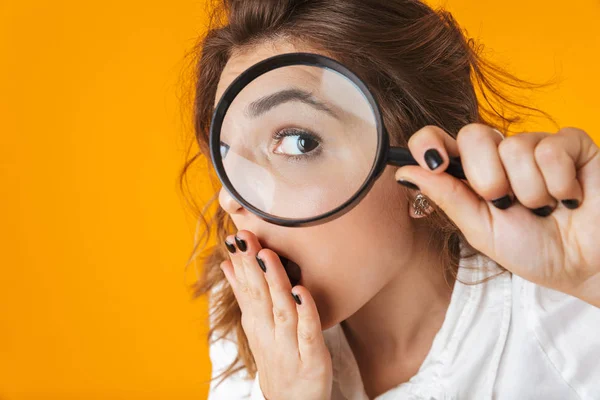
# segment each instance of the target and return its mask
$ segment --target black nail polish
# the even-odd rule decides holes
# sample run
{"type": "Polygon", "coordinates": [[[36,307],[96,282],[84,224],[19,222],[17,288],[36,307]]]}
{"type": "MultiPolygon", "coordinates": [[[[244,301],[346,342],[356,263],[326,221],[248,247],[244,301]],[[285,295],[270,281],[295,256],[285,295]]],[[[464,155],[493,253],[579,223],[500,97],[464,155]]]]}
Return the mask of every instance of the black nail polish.
{"type": "Polygon", "coordinates": [[[405,180],[399,179],[401,180],[396,181],[400,184],[410,189],[416,190],[420,190],[419,187],[411,182],[405,180]]]}
{"type": "Polygon", "coordinates": [[[300,296],[295,294],[292,291],[292,296],[298,305],[301,305],[301,300],[300,296]]]}
{"type": "Polygon", "coordinates": [[[263,260],[256,255],[256,259],[260,267],[263,271],[265,274],[266,272],[266,265],[265,265],[263,260]]]}
{"type": "Polygon", "coordinates": [[[230,253],[235,253],[236,251],[236,249],[234,245],[230,243],[225,240],[225,244],[227,248],[230,253]]]}
{"type": "Polygon", "coordinates": [[[530,210],[535,214],[542,217],[546,217],[552,213],[553,212],[553,208],[549,206],[546,206],[535,209],[530,210]]]}
{"type": "Polygon", "coordinates": [[[492,199],[492,204],[497,208],[503,210],[504,210],[508,208],[513,204],[513,199],[509,196],[511,195],[506,195],[506,196],[493,200],[492,199]]]}
{"type": "Polygon", "coordinates": [[[431,170],[434,170],[443,164],[443,160],[439,152],[435,149],[430,149],[425,152],[424,157],[426,163],[431,170]]]}
{"type": "Polygon", "coordinates": [[[247,250],[247,245],[245,241],[237,237],[237,235],[236,234],[235,239],[236,243],[239,249],[243,252],[247,250]]]}
{"type": "Polygon", "coordinates": [[[564,206],[570,209],[575,209],[579,207],[579,201],[576,199],[567,199],[561,201],[564,206]]]}

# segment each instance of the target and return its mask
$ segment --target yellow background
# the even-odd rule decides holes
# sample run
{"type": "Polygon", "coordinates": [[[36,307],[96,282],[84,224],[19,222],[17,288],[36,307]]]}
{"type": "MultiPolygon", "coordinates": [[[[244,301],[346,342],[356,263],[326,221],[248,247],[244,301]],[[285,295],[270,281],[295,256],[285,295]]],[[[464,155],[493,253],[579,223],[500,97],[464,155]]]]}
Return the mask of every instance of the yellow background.
{"type": "MultiPolygon", "coordinates": [[[[177,174],[184,160],[184,138],[191,131],[180,115],[181,72],[184,67],[183,57],[205,25],[204,4],[200,1],[5,1],[0,1],[0,228],[0,399],[204,399],[208,388],[201,383],[211,373],[204,338],[205,300],[191,302],[183,268],[192,246],[193,224],[176,189],[177,174]]],[[[577,125],[600,139],[598,66],[600,62],[600,41],[597,24],[600,19],[599,0],[579,0],[574,2],[506,0],[502,1],[448,0],[447,5],[472,36],[482,38],[494,57],[522,77],[542,82],[558,76],[562,83],[537,95],[534,103],[552,114],[562,126],[577,125]]],[[[553,129],[548,123],[530,129],[553,129]]]]}

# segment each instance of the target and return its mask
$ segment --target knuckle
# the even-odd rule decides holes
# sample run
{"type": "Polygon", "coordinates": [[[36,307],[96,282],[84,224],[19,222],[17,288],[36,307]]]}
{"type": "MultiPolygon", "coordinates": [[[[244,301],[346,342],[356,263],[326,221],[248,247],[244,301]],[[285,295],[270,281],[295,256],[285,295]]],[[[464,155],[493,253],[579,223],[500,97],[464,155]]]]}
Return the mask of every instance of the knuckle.
{"type": "Polygon", "coordinates": [[[563,127],[559,129],[557,133],[565,135],[583,136],[587,136],[587,133],[583,130],[579,128],[575,127],[567,126],[568,127],[563,127]]]}
{"type": "Polygon", "coordinates": [[[313,343],[316,340],[317,336],[311,331],[304,329],[300,329],[298,332],[298,336],[305,342],[309,343],[313,343]]]}
{"type": "Polygon", "coordinates": [[[249,231],[245,229],[241,229],[237,231],[236,235],[240,238],[242,238],[242,236],[248,235],[252,235],[252,232],[249,231]]]}
{"type": "Polygon", "coordinates": [[[441,128],[437,126],[433,125],[426,125],[419,130],[409,138],[408,145],[410,147],[418,146],[419,144],[432,138],[436,138],[440,137],[441,128]]]}
{"type": "Polygon", "coordinates": [[[246,281],[238,277],[239,278],[236,278],[238,287],[240,292],[246,295],[249,295],[251,290],[250,286],[248,285],[246,281]]]}
{"type": "Polygon", "coordinates": [[[547,164],[554,164],[559,162],[564,151],[554,140],[544,139],[536,146],[535,151],[535,156],[536,160],[540,163],[547,164]]]}
{"type": "Polygon", "coordinates": [[[236,277],[237,285],[239,292],[253,300],[259,300],[263,298],[263,295],[261,289],[250,284],[249,284],[247,280],[243,278],[236,277]]]}
{"type": "Polygon", "coordinates": [[[527,152],[529,147],[528,142],[522,135],[518,135],[514,136],[511,136],[500,142],[498,146],[498,150],[500,157],[504,160],[510,160],[517,159],[525,153],[527,152]]]}
{"type": "Polygon", "coordinates": [[[462,143],[466,141],[481,141],[491,137],[487,130],[487,126],[483,124],[477,123],[471,123],[462,127],[459,131],[457,135],[457,142],[462,143]]]}
{"type": "Polygon", "coordinates": [[[273,312],[274,320],[278,323],[283,323],[291,319],[290,317],[290,313],[280,308],[276,307],[273,308],[273,312]]]}
{"type": "Polygon", "coordinates": [[[262,293],[260,289],[255,287],[249,287],[248,292],[250,298],[254,300],[261,300],[263,296],[262,297],[262,293]]]}
{"type": "Polygon", "coordinates": [[[423,135],[425,135],[434,137],[438,137],[446,133],[439,126],[433,125],[427,125],[422,129],[423,135]]]}

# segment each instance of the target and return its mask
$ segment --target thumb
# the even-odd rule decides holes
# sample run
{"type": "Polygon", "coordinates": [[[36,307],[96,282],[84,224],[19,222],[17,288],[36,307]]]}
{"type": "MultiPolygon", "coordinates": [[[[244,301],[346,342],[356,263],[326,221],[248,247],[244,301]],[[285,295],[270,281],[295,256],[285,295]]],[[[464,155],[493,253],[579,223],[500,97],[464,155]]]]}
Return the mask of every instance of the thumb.
{"type": "Polygon", "coordinates": [[[487,203],[482,199],[464,182],[446,173],[432,173],[419,166],[404,166],[397,170],[395,176],[396,180],[404,180],[417,185],[420,191],[444,211],[447,215],[458,227],[473,246],[478,247],[474,242],[484,240],[488,237],[491,225],[491,211],[487,203]]]}

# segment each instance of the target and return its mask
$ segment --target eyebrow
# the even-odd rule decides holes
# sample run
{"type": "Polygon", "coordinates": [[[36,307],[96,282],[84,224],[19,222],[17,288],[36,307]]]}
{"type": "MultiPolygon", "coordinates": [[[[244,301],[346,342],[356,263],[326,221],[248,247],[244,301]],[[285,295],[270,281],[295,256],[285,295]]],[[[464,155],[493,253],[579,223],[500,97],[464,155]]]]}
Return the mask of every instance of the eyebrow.
{"type": "Polygon", "coordinates": [[[246,109],[246,114],[254,118],[259,116],[271,109],[286,102],[297,101],[307,104],[320,111],[326,112],[335,118],[339,119],[336,113],[332,109],[322,102],[318,100],[310,93],[297,88],[289,88],[263,97],[249,104],[246,109]]]}

